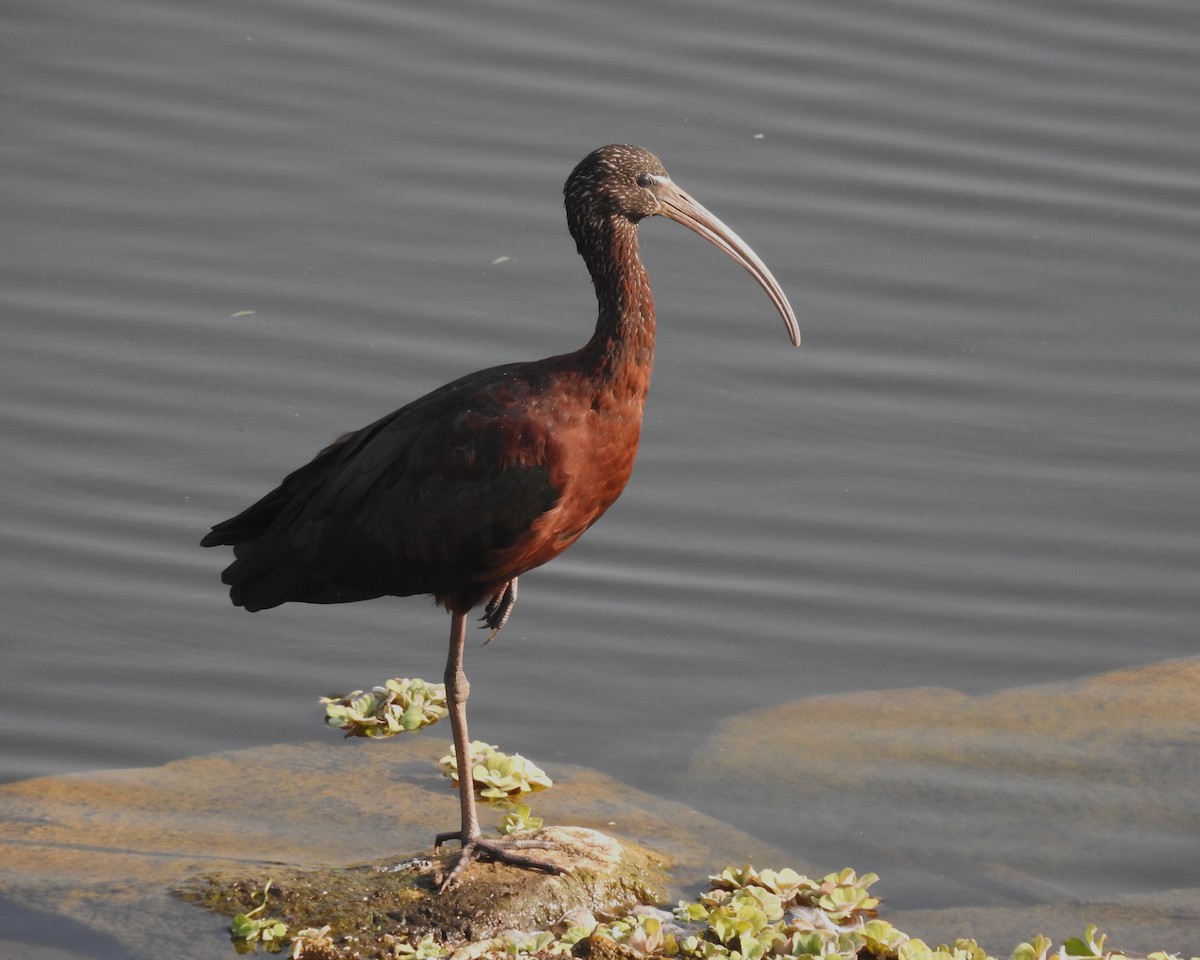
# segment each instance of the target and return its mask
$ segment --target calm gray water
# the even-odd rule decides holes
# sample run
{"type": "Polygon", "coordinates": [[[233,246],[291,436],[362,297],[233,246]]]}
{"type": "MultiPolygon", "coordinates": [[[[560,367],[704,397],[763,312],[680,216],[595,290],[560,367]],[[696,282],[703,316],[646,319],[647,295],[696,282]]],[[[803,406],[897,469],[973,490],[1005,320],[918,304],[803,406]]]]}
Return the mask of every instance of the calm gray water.
{"type": "MultiPolygon", "coordinates": [[[[587,763],[627,783],[680,799],[808,855],[803,826],[741,820],[739,808],[681,787],[679,776],[723,717],[818,694],[933,685],[979,694],[1200,652],[1200,325],[1200,15],[1192,1],[922,0],[876,4],[783,0],[595,4],[282,0],[176,3],[19,1],[7,4],[0,71],[5,195],[0,316],[0,581],[3,585],[0,779],[158,763],[211,751],[323,737],[314,698],[403,674],[440,677],[448,618],[420,598],[323,608],[295,605],[252,617],[230,606],[217,578],[226,554],[196,547],[207,527],[245,507],[329,440],[454,377],[488,364],[574,349],[589,335],[595,304],[562,219],[560,184],[580,156],[607,141],[639,142],[756,248],[791,295],[806,343],[794,352],[762,291],[717,251],[663,220],[642,229],[660,316],[659,356],[637,472],[620,504],[565,557],[522,579],[522,602],[500,639],[468,654],[474,734],[540,760],[587,763]]],[[[845,853],[824,866],[874,869],[860,825],[848,825],[845,853]]],[[[1195,880],[1195,837],[1183,838],[1163,884],[1195,880]]],[[[887,877],[889,903],[924,903],[899,866],[887,877]]]]}

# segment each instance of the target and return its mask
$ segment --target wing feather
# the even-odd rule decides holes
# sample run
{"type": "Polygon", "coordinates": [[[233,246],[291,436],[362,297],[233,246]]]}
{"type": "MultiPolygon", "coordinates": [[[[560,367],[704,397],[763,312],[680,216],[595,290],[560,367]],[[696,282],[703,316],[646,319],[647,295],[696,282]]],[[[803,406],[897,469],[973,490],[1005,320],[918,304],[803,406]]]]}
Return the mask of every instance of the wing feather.
{"type": "Polygon", "coordinates": [[[291,600],[323,603],[422,593],[473,606],[485,590],[474,576],[489,568],[488,558],[517,541],[560,498],[549,477],[554,441],[547,427],[528,414],[529,405],[510,396],[515,370],[498,368],[482,382],[478,375],[450,384],[329,445],[308,464],[288,475],[279,487],[239,515],[213,528],[203,545],[234,544],[236,560],[222,574],[236,602],[250,609],[263,609],[291,600]]]}

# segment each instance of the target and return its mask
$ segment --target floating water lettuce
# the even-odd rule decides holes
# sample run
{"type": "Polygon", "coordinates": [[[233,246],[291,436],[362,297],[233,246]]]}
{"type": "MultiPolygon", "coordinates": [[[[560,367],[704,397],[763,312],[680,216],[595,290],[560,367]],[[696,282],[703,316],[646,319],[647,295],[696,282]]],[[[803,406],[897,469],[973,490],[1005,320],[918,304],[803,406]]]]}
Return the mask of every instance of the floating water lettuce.
{"type": "Polygon", "coordinates": [[[247,945],[261,943],[270,948],[279,949],[287,935],[288,927],[283,921],[276,918],[261,918],[257,916],[265,909],[271,885],[269,880],[262,891],[262,902],[258,907],[246,912],[235,915],[230,924],[230,933],[235,942],[247,945]]]}
{"type": "Polygon", "coordinates": [[[700,901],[710,907],[720,906],[730,895],[743,890],[764,890],[779,898],[784,907],[805,908],[819,907],[823,915],[835,921],[874,917],[879,900],[866,891],[879,878],[871,872],[860,876],[851,868],[827,875],[819,881],[803,876],[790,869],[759,871],[749,865],[739,868],[730,868],[710,877],[712,888],[700,901]]]}
{"type": "MultiPolygon", "coordinates": [[[[474,789],[477,796],[487,799],[504,799],[546,789],[552,786],[552,780],[535,764],[518,754],[509,755],[499,751],[497,747],[475,740],[470,746],[472,761],[472,776],[474,789]]],[[[444,775],[451,778],[455,786],[459,787],[456,752],[452,746],[450,753],[439,760],[439,766],[444,775]]]]}
{"type": "Polygon", "coordinates": [[[327,957],[334,946],[334,940],[330,935],[330,926],[326,924],[319,928],[308,928],[301,930],[289,941],[290,947],[288,955],[291,960],[301,960],[305,955],[312,956],[315,952],[327,957]]]}
{"type": "Polygon", "coordinates": [[[369,692],[358,690],[342,698],[324,697],[320,701],[325,707],[327,724],[344,731],[347,737],[387,738],[401,733],[415,731],[433,723],[447,715],[446,697],[444,684],[432,684],[418,678],[400,678],[391,680],[369,692]]]}
{"type": "Polygon", "coordinates": [[[508,805],[506,813],[499,827],[500,834],[506,836],[527,830],[536,830],[541,828],[543,824],[543,818],[531,816],[531,807],[526,804],[513,803],[508,805]]]}
{"type": "MultiPolygon", "coordinates": [[[[289,934],[283,920],[258,917],[265,909],[271,883],[263,888],[261,905],[235,917],[231,929],[240,953],[261,946],[274,952],[290,947],[289,957],[315,960],[377,958],[404,960],[564,960],[583,955],[594,960],[785,960],[997,960],[971,939],[935,946],[909,936],[875,915],[878,900],[867,892],[877,877],[847,869],[816,880],[790,870],[757,870],[749,866],[727,869],[710,878],[710,889],[696,900],[680,902],[674,911],[641,905],[622,917],[602,922],[587,910],[574,911],[549,930],[509,931],[488,939],[465,944],[442,943],[430,936],[412,943],[401,933],[385,933],[374,948],[357,935],[338,937],[327,926],[289,934]]],[[[1105,937],[1090,925],[1082,937],[1070,938],[1057,948],[1041,934],[1016,948],[1008,960],[1126,960],[1121,953],[1105,949],[1105,937]]],[[[484,743],[472,744],[477,767],[486,767],[485,757],[527,764],[522,758],[507,757],[484,743]]],[[[1177,955],[1151,953],[1145,960],[1184,960],[1177,955]]],[[[528,817],[528,807],[513,803],[515,817],[528,817]]]]}

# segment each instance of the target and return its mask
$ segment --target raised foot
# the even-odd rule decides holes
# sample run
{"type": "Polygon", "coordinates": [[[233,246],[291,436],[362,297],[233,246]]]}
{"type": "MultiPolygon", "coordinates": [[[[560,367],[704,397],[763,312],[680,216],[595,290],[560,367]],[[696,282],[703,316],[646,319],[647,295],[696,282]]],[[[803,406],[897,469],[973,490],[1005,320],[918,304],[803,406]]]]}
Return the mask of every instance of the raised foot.
{"type": "Polygon", "coordinates": [[[505,584],[503,588],[494,595],[486,605],[484,615],[480,618],[484,625],[490,628],[491,632],[484,642],[486,644],[491,642],[507,622],[515,605],[517,595],[518,581],[516,577],[505,584]]]}
{"type": "MultiPolygon", "coordinates": [[[[539,870],[556,875],[567,874],[570,870],[546,859],[520,852],[532,849],[554,849],[556,844],[535,838],[518,838],[514,837],[486,838],[480,836],[464,843],[459,858],[451,870],[438,886],[438,892],[444,892],[456,884],[470,863],[477,860],[500,862],[519,867],[539,870]]],[[[435,839],[435,850],[448,840],[461,840],[461,831],[438,834],[435,839]]]]}

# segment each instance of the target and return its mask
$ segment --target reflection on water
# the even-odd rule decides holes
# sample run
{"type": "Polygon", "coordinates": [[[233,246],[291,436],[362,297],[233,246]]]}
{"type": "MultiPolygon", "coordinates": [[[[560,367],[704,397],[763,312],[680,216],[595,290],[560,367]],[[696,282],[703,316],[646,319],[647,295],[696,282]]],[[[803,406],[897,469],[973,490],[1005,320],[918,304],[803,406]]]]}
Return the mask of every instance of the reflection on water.
{"type": "MultiPolygon", "coordinates": [[[[323,736],[315,698],[404,675],[441,675],[445,616],[419,601],[287,609],[250,618],[229,606],[216,578],[223,560],[196,547],[200,535],[337,435],[473,368],[577,348],[595,316],[586,275],[565,232],[558,190],[575,161],[601,142],[640,141],[755,246],[798,308],[806,346],[784,350],[768,305],[734,264],[658,223],[642,232],[660,315],[659,355],[638,468],[620,504],[564,557],[523,579],[521,606],[497,643],[468,651],[474,734],[552,766],[575,761],[768,838],[779,836],[769,815],[689,785],[690,763],[726,717],[807,697],[928,686],[982,696],[1196,653],[1199,382],[1196,21],[1170,4],[886,4],[601,4],[569,12],[539,4],[290,4],[142,5],[121,0],[64,9],[18,3],[6,20],[6,201],[0,403],[4,612],[1,779],[130,766],[323,736]]],[[[970,833],[974,810],[951,799],[990,781],[967,765],[925,786],[940,816],[907,823],[911,850],[970,833]]],[[[970,886],[974,849],[964,842],[939,862],[946,900],[999,896],[970,886]]],[[[913,906],[929,890],[925,867],[901,862],[887,881],[891,900],[913,906]]],[[[1088,855],[1110,877],[1145,837],[1133,828],[1088,855]]],[[[1053,815],[1070,824],[1088,804],[1082,786],[1054,794],[1053,815]]],[[[829,823],[827,869],[841,867],[850,827],[829,823]]],[[[1169,882],[1149,873],[1125,879],[1129,895],[1169,882]]],[[[813,849],[800,835],[781,839],[797,861],[813,849]]]]}

